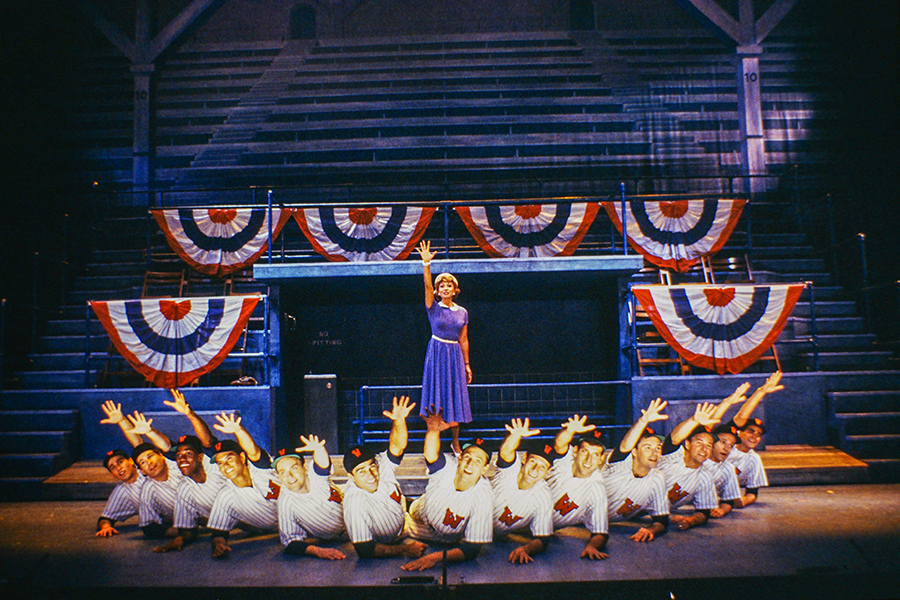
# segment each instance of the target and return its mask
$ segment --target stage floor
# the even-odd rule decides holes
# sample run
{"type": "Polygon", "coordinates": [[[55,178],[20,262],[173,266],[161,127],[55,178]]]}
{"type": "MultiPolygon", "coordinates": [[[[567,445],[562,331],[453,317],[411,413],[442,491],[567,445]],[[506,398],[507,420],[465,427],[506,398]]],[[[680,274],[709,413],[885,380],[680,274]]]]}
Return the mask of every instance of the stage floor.
{"type": "MultiPolygon", "coordinates": [[[[629,524],[612,526],[608,561],[592,562],[577,558],[587,539],[585,530],[565,529],[533,564],[515,565],[506,562],[514,542],[498,541],[485,547],[475,562],[448,566],[447,589],[432,585],[391,585],[392,579],[409,574],[399,569],[406,559],[358,560],[349,542],[332,544],[348,555],[344,561],[285,556],[275,534],[250,536],[239,531],[232,536],[232,556],[220,561],[211,560],[208,535],[181,552],[159,555],[150,550],[159,543],[143,539],[134,519],[119,528],[121,536],[94,538],[95,521],[105,503],[98,501],[0,503],[0,597],[35,598],[101,597],[130,599],[174,594],[192,598],[281,598],[313,593],[319,598],[398,598],[402,597],[517,598],[695,598],[743,596],[754,598],[894,598],[900,596],[900,485],[848,485],[780,487],[763,490],[759,503],[688,532],[671,530],[651,543],[639,544],[627,539],[636,527],[629,524]]],[[[440,580],[440,567],[426,573],[440,580]]]]}

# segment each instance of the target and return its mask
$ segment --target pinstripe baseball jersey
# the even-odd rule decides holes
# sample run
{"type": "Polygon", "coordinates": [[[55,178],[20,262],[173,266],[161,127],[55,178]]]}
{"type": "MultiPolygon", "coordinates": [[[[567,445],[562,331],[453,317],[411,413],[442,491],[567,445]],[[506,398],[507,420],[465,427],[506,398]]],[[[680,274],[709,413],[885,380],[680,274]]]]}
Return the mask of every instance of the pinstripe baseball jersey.
{"type": "Polygon", "coordinates": [[[760,457],[752,448],[749,452],[742,452],[735,445],[725,460],[735,466],[740,485],[744,487],[751,488],[768,487],[768,483],[767,476],[760,457]]]}
{"type": "Polygon", "coordinates": [[[295,492],[283,487],[277,503],[278,509],[278,525],[281,542],[285,547],[292,542],[305,540],[308,536],[325,539],[337,538],[344,530],[342,495],[339,489],[331,484],[331,466],[323,470],[310,459],[303,463],[307,471],[309,491],[304,493],[295,492]]]}
{"type": "Polygon", "coordinates": [[[718,497],[722,500],[733,500],[741,497],[740,487],[735,470],[734,465],[724,460],[717,462],[711,459],[707,459],[703,463],[701,468],[707,470],[711,475],[713,479],[718,497]]]}
{"type": "Polygon", "coordinates": [[[201,459],[207,478],[204,483],[199,483],[189,477],[184,477],[178,486],[174,514],[174,526],[180,528],[193,528],[197,526],[199,517],[209,517],[209,516],[218,493],[228,480],[224,476],[216,464],[210,460],[208,456],[203,455],[201,459]]]}
{"type": "Polygon", "coordinates": [[[553,526],[559,528],[582,524],[593,534],[608,533],[608,509],[606,493],[600,470],[595,470],[588,478],[578,478],[573,475],[574,450],[570,446],[567,453],[555,461],[548,473],[548,483],[551,489],[553,526]]]}
{"type": "Polygon", "coordinates": [[[404,500],[395,473],[397,467],[402,459],[384,451],[375,457],[379,471],[379,481],[376,490],[371,493],[358,487],[351,476],[345,487],[343,504],[344,522],[351,542],[358,543],[373,541],[384,543],[394,542],[402,537],[405,521],[404,500]]]}
{"type": "Polygon", "coordinates": [[[278,527],[277,500],[282,490],[281,484],[274,470],[257,468],[252,462],[249,467],[252,485],[247,487],[238,487],[230,480],[221,488],[211,509],[207,526],[211,529],[227,531],[232,529],[240,522],[261,529],[274,530],[278,527]]]}
{"type": "Polygon", "coordinates": [[[503,535],[512,531],[529,527],[533,535],[537,537],[553,535],[553,523],[550,488],[545,480],[540,480],[529,489],[523,490],[518,487],[518,476],[522,467],[521,454],[517,454],[512,464],[506,466],[499,457],[496,471],[490,480],[494,498],[493,521],[494,532],[503,535]]]}
{"type": "Polygon", "coordinates": [[[710,510],[718,507],[719,503],[716,493],[714,483],[711,474],[701,466],[696,468],[688,468],[684,462],[684,446],[678,446],[672,453],[662,455],[659,461],[658,467],[665,477],[668,499],[672,510],[685,504],[692,503],[696,510],[710,510]]]}
{"type": "Polygon", "coordinates": [[[139,513],[139,526],[144,527],[152,523],[172,523],[174,518],[174,510],[178,486],[184,477],[174,461],[165,458],[168,469],[168,476],[166,481],[158,481],[147,477],[141,489],[141,495],[139,513]]]}
{"type": "Polygon", "coordinates": [[[448,543],[456,543],[464,540],[473,543],[488,543],[492,541],[493,527],[493,495],[490,483],[483,478],[470,488],[464,491],[457,491],[453,482],[458,462],[455,456],[441,453],[435,464],[427,465],[429,478],[425,493],[411,505],[407,519],[410,535],[418,539],[448,543]]]}
{"type": "Polygon", "coordinates": [[[137,479],[131,483],[121,482],[117,484],[110,495],[104,508],[101,514],[101,518],[107,519],[114,523],[117,521],[122,521],[139,514],[141,491],[146,478],[142,474],[138,473],[137,479]]]}
{"type": "Polygon", "coordinates": [[[616,450],[602,471],[602,475],[607,497],[608,517],[610,522],[622,521],[638,515],[643,510],[653,517],[669,514],[669,504],[666,495],[665,477],[657,468],[653,468],[644,477],[636,477],[632,470],[633,457],[628,453],[619,460],[616,450]]]}

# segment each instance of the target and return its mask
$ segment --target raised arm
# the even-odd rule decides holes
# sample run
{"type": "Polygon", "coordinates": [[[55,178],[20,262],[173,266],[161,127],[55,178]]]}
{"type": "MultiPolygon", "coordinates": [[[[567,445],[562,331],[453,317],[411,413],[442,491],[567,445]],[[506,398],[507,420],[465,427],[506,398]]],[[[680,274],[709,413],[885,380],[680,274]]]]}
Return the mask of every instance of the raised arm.
{"type": "Polygon", "coordinates": [[[383,411],[383,415],[392,420],[392,425],[389,436],[389,451],[393,456],[398,457],[402,456],[407,446],[408,440],[408,432],[406,419],[416,403],[409,404],[409,398],[405,396],[401,396],[400,398],[394,397],[392,401],[392,411],[383,411]]]}
{"type": "Polygon", "coordinates": [[[713,417],[716,408],[714,404],[708,403],[698,403],[692,416],[678,424],[672,431],[670,435],[672,443],[676,446],[680,445],[691,433],[698,425],[708,427],[715,425],[719,421],[713,417]]]}
{"type": "Polygon", "coordinates": [[[423,450],[424,457],[427,463],[433,464],[438,460],[440,453],[440,433],[451,426],[444,421],[441,408],[436,413],[433,406],[426,409],[426,413],[423,419],[426,424],[426,432],[424,437],[423,450]]]}
{"type": "Polygon", "coordinates": [[[509,433],[501,445],[499,453],[500,459],[506,463],[511,463],[515,461],[516,455],[516,451],[523,437],[529,437],[540,434],[540,430],[529,428],[529,419],[512,419],[510,424],[504,426],[509,433]]]}
{"type": "Polygon", "coordinates": [[[758,405],[767,394],[778,391],[783,390],[785,387],[779,384],[783,374],[779,371],[775,371],[767,380],[763,385],[758,388],[744,404],[735,416],[733,420],[735,424],[740,428],[744,427],[752,414],[758,405]]]}
{"type": "Polygon", "coordinates": [[[134,432],[131,423],[126,418],[121,409],[121,405],[108,400],[100,406],[107,417],[99,422],[102,424],[115,424],[119,426],[129,443],[134,447],[142,443],[142,437],[134,432]]]}
{"type": "Polygon", "coordinates": [[[650,403],[647,409],[642,409],[641,415],[627,432],[620,443],[619,450],[622,454],[627,454],[636,446],[644,430],[650,423],[668,419],[668,416],[662,412],[667,406],[667,402],[658,398],[650,403]]]}
{"type": "Polygon", "coordinates": [[[425,303],[426,307],[430,309],[434,302],[434,290],[430,267],[431,262],[436,254],[430,250],[430,241],[421,241],[417,249],[423,262],[424,271],[425,303]]]}
{"type": "Polygon", "coordinates": [[[249,461],[252,462],[258,461],[262,456],[262,452],[247,430],[241,426],[241,417],[235,418],[235,414],[227,415],[223,411],[222,415],[216,415],[216,419],[219,423],[212,425],[215,429],[223,433],[229,434],[233,434],[240,445],[246,454],[249,461]]]}
{"type": "Polygon", "coordinates": [[[127,417],[132,426],[132,431],[137,434],[146,436],[148,440],[163,452],[168,452],[171,448],[171,442],[168,437],[152,427],[152,419],[146,419],[142,413],[134,410],[134,415],[128,415],[127,417]]]}
{"type": "Polygon", "coordinates": [[[717,405],[713,414],[713,416],[719,423],[723,419],[726,412],[734,405],[742,403],[747,399],[744,394],[748,391],[750,386],[749,382],[745,382],[739,386],[734,392],[717,405]]]}
{"type": "Polygon", "coordinates": [[[566,454],[568,447],[571,443],[572,439],[577,435],[591,431],[595,429],[595,425],[586,425],[586,415],[580,417],[576,414],[567,420],[567,422],[561,424],[562,428],[555,438],[554,443],[555,452],[560,455],[566,454]]]}
{"type": "Polygon", "coordinates": [[[325,440],[320,440],[316,435],[311,435],[307,437],[300,436],[301,446],[294,449],[299,453],[308,452],[312,452],[314,462],[322,469],[328,469],[330,466],[330,458],[325,447],[325,440]]]}
{"type": "Polygon", "coordinates": [[[178,412],[186,416],[190,422],[196,434],[202,445],[206,448],[211,448],[213,445],[213,436],[208,426],[191,408],[186,401],[184,394],[176,389],[169,389],[175,401],[163,401],[164,404],[172,408],[178,412]]]}

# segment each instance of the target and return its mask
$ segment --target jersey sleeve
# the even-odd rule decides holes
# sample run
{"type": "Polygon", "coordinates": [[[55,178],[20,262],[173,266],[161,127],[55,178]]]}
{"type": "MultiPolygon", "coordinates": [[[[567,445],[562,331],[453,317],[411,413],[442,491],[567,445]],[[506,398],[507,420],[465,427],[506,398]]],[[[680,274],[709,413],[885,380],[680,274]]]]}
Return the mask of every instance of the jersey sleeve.
{"type": "Polygon", "coordinates": [[[478,485],[478,495],[474,500],[464,535],[464,541],[472,543],[488,543],[492,542],[493,536],[493,494],[490,486],[485,480],[478,485]]]}
{"type": "Polygon", "coordinates": [[[696,510],[711,510],[717,508],[719,504],[714,482],[711,475],[706,471],[701,471],[699,486],[693,500],[693,505],[696,510]]]}
{"type": "Polygon", "coordinates": [[[343,504],[344,522],[346,530],[351,542],[355,544],[368,542],[373,540],[373,533],[369,524],[366,511],[365,498],[359,489],[348,485],[345,491],[343,504]]]}
{"type": "Polygon", "coordinates": [[[139,508],[139,504],[135,502],[135,498],[127,492],[130,491],[124,486],[132,484],[119,483],[112,491],[100,516],[113,522],[124,520],[138,514],[139,508]]]}

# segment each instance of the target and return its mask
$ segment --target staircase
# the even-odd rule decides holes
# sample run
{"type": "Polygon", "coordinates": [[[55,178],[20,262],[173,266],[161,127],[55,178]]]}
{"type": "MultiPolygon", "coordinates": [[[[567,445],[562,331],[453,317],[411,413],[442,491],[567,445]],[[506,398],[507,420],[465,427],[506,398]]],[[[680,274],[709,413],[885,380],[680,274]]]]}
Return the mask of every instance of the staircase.
{"type": "Polygon", "coordinates": [[[873,481],[888,482],[900,482],[900,390],[876,390],[866,391],[832,392],[828,394],[830,425],[833,429],[834,445],[869,465],[870,476],[873,481]]]}
{"type": "Polygon", "coordinates": [[[40,498],[40,490],[43,480],[72,464],[79,457],[80,419],[79,411],[69,410],[0,410],[0,494],[4,501],[40,498]]]}

